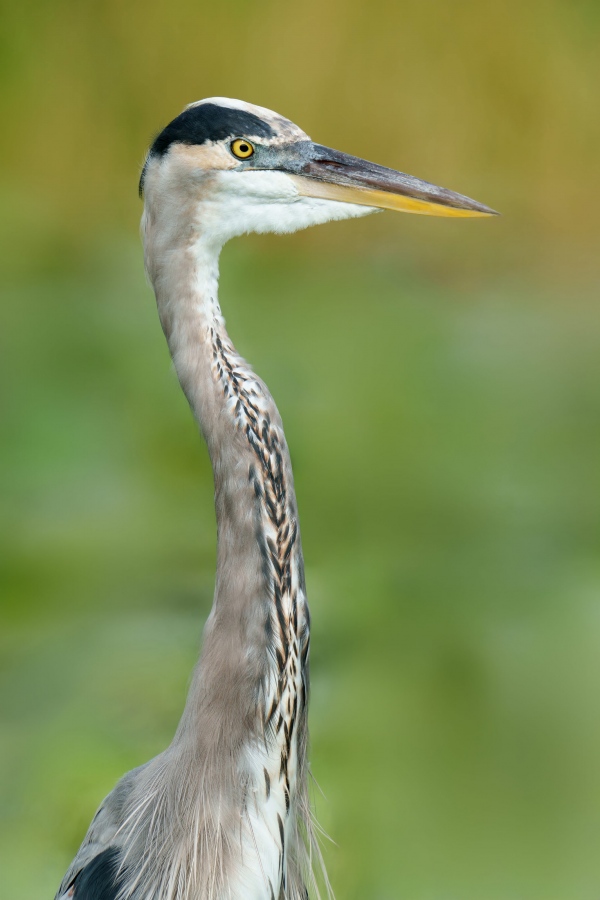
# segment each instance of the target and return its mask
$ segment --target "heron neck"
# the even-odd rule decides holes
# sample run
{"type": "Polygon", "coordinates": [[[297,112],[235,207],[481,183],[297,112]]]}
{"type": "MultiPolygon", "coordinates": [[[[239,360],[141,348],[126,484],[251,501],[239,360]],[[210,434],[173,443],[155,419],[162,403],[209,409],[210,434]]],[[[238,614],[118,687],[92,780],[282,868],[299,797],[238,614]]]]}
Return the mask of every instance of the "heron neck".
{"type": "Polygon", "coordinates": [[[167,255],[164,267],[152,273],[160,317],[180,382],[206,440],[214,473],[218,541],[216,586],[213,608],[205,630],[203,652],[185,713],[195,716],[210,709],[212,721],[217,703],[221,732],[228,735],[226,743],[257,731],[279,707],[290,664],[301,680],[297,709],[304,714],[306,687],[304,665],[308,651],[308,611],[305,604],[304,577],[291,465],[279,414],[268,389],[236,351],[226,331],[217,296],[218,272],[218,251],[201,238],[187,248],[167,255]],[[257,698],[263,696],[260,713],[257,718],[257,698]],[[296,662],[288,658],[292,647],[296,662]]]}

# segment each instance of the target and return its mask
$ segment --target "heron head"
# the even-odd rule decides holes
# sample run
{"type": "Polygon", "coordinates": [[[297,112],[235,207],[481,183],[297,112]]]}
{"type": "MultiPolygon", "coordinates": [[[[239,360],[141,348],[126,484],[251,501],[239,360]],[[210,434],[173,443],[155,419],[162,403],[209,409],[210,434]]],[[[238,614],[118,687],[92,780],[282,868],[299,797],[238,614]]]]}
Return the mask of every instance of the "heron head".
{"type": "Polygon", "coordinates": [[[211,98],[191,104],[156,137],[148,153],[140,181],[140,194],[144,194],[148,206],[159,202],[174,212],[184,202],[193,204],[197,218],[220,245],[236,235],[248,232],[291,232],[319,223],[365,215],[383,208],[427,215],[462,217],[495,215],[493,210],[469,198],[402,173],[315,143],[296,125],[272,111],[237,100],[211,98]]]}

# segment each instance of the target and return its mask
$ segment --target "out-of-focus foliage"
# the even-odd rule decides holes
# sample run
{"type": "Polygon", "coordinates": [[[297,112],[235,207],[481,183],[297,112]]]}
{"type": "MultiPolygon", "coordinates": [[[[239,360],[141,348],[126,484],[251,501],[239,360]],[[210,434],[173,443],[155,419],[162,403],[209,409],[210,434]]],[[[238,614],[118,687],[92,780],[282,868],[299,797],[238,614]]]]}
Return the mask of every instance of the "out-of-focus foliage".
{"type": "Polygon", "coordinates": [[[502,220],[457,222],[388,214],[283,238],[245,238],[223,252],[222,300],[233,338],[271,386],[282,411],[294,460],[313,617],[312,761],[325,796],[315,796],[320,819],[336,842],[324,848],[336,894],[348,900],[596,900],[600,886],[600,482],[600,313],[598,309],[598,114],[600,13],[592,2],[358,2],[174,3],[58,0],[5,5],[0,51],[2,98],[0,193],[1,559],[0,899],[50,898],[100,799],[123,772],[163,749],[176,727],[214,584],[214,521],[209,461],[173,375],[143,271],[137,229],[136,179],[149,137],[190,100],[212,95],[238,96],[276,109],[296,121],[318,140],[455,188],[503,211],[502,220]]]}
{"type": "Polygon", "coordinates": [[[27,4],[5,4],[0,53],[3,79],[3,177],[12,186],[16,180],[74,231],[117,222],[133,227],[139,214],[132,193],[132,169],[141,164],[147,139],[190,100],[212,95],[241,96],[283,112],[320,140],[478,196],[512,215],[510,230],[534,230],[537,237],[574,239],[597,245],[599,231],[594,186],[598,186],[597,148],[600,143],[597,90],[600,79],[600,7],[590,0],[484,0],[450,3],[439,0],[370,0],[324,0],[199,3],[195,0],[177,0],[168,7],[154,0],[98,0],[94,3],[32,1],[27,4]]]}

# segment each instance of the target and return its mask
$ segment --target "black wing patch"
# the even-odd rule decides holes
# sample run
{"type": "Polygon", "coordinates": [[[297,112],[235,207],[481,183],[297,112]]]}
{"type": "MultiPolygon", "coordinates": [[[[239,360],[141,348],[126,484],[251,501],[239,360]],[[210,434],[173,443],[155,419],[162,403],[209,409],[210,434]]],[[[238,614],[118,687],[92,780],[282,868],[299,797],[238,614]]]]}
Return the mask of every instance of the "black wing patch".
{"type": "Polygon", "coordinates": [[[119,893],[123,886],[122,876],[118,874],[120,859],[120,854],[118,848],[110,847],[93,859],[79,872],[70,886],[73,890],[73,900],[116,900],[119,893]]]}

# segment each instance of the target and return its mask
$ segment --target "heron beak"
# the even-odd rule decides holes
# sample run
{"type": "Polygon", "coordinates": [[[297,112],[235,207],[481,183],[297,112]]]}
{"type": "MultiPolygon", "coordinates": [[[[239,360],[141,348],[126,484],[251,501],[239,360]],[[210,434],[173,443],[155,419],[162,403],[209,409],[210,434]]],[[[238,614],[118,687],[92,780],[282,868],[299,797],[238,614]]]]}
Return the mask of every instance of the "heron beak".
{"type": "Polygon", "coordinates": [[[481,217],[499,215],[493,209],[462,195],[426,182],[414,177],[311,142],[300,142],[290,166],[281,166],[290,174],[300,195],[425,215],[452,217],[481,217]]]}

